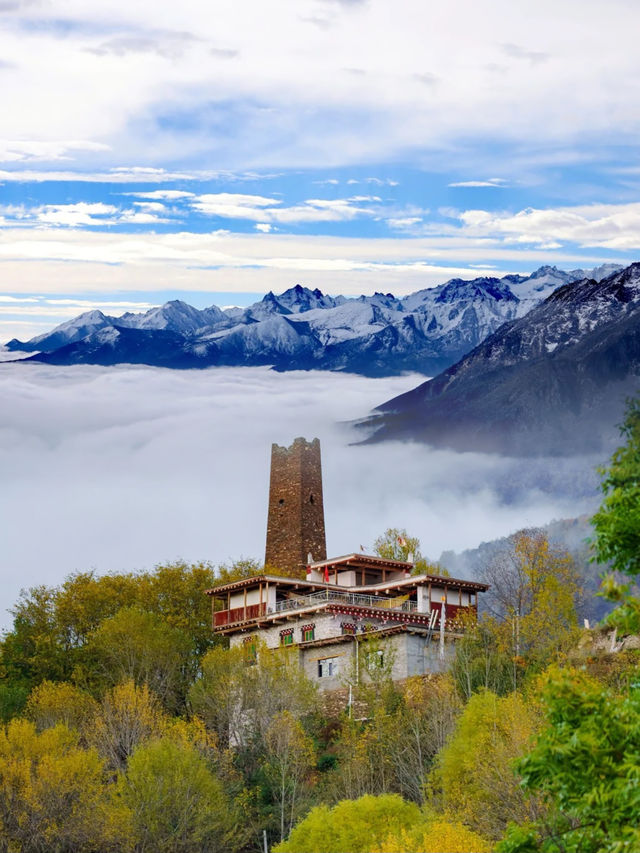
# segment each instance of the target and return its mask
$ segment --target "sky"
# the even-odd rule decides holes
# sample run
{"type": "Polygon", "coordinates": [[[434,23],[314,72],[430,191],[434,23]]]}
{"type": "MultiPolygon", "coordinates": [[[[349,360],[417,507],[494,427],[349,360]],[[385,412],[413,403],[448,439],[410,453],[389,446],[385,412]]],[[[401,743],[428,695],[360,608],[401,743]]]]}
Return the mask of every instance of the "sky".
{"type": "Polygon", "coordinates": [[[529,272],[546,262],[566,269],[637,260],[640,249],[640,103],[639,4],[633,0],[496,0],[417,3],[413,0],[207,0],[135,0],[0,0],[0,341],[28,338],[95,306],[116,314],[180,298],[197,306],[249,304],[271,289],[278,293],[297,283],[348,296],[381,291],[402,295],[459,276],[529,272]]]}
{"type": "Polygon", "coordinates": [[[444,550],[461,550],[519,529],[593,510],[597,478],[594,458],[511,460],[490,455],[431,450],[423,445],[395,442],[378,445],[353,445],[362,437],[348,425],[385,400],[414,386],[424,377],[408,376],[379,379],[318,372],[277,373],[266,368],[217,368],[201,371],[177,371],[147,367],[57,367],[0,363],[0,400],[9,401],[0,418],[0,527],[2,546],[0,553],[0,629],[10,627],[8,612],[22,589],[41,584],[58,585],[70,572],[94,569],[99,572],[141,570],[174,559],[220,563],[246,556],[264,560],[271,443],[289,446],[296,436],[320,437],[328,551],[331,556],[372,549],[374,540],[390,526],[403,527],[421,540],[423,554],[436,561],[444,550]]]}

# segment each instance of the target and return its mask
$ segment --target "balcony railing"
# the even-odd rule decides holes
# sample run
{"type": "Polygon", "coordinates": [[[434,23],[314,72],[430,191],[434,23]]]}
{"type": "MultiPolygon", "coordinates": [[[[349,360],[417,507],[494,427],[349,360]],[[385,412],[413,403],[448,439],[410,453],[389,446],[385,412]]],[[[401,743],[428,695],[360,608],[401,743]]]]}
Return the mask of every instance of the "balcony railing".
{"type": "Polygon", "coordinates": [[[405,596],[387,599],[377,596],[331,590],[324,590],[319,592],[307,595],[294,597],[277,602],[275,608],[275,612],[286,612],[314,606],[324,603],[339,603],[352,606],[371,607],[404,612],[417,612],[417,602],[408,600],[405,596]]]}
{"type": "MultiPolygon", "coordinates": [[[[285,613],[317,606],[327,603],[334,604],[341,604],[354,607],[364,607],[408,613],[421,612],[426,615],[425,611],[418,611],[417,603],[403,596],[392,598],[331,590],[324,590],[313,594],[296,596],[276,602],[275,607],[267,607],[266,603],[249,605],[216,612],[214,614],[214,628],[220,628],[240,622],[280,613],[285,613]]],[[[474,609],[470,607],[447,604],[446,611],[446,624],[452,626],[459,621],[457,617],[474,609]]],[[[442,605],[438,602],[432,602],[431,609],[439,611],[442,605]]]]}

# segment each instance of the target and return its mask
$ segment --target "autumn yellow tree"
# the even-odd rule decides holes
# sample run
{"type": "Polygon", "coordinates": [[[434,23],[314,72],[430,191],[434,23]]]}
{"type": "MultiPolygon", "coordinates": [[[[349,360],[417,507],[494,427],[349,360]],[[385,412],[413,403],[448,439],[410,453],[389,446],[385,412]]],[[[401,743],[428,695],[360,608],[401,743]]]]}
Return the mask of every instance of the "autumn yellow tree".
{"type": "Polygon", "coordinates": [[[81,732],[85,730],[90,719],[95,715],[97,708],[97,703],[89,694],[73,685],[66,682],[56,682],[44,681],[32,690],[26,705],[25,712],[26,716],[34,722],[38,730],[52,727],[60,723],[81,732]]]}
{"type": "Polygon", "coordinates": [[[408,829],[402,829],[398,832],[389,835],[382,844],[375,848],[371,853],[408,853],[408,851],[418,851],[422,853],[489,853],[493,848],[493,844],[474,832],[470,830],[454,818],[433,817],[408,829]]]}
{"type": "Polygon", "coordinates": [[[14,720],[0,734],[0,848],[4,851],[72,853],[94,853],[98,850],[121,853],[130,849],[132,841],[130,812],[116,796],[114,786],[108,783],[103,763],[95,750],[80,749],[77,734],[60,724],[39,734],[31,721],[14,720]]]}
{"type": "Polygon", "coordinates": [[[539,670],[552,661],[561,658],[574,639],[578,630],[576,605],[581,593],[578,574],[573,558],[566,550],[552,545],[542,530],[530,529],[515,533],[483,568],[482,577],[490,585],[485,604],[494,620],[491,630],[497,649],[511,660],[513,690],[519,686],[522,667],[534,664],[539,670]]]}
{"type": "Polygon", "coordinates": [[[526,753],[540,724],[540,712],[535,702],[525,700],[520,693],[512,693],[505,697],[499,697],[489,691],[483,691],[473,695],[460,716],[453,734],[439,755],[428,785],[431,803],[444,813],[451,812],[464,824],[482,836],[492,840],[500,838],[510,821],[525,822],[540,815],[541,805],[537,798],[524,792],[512,768],[513,761],[526,753]]]}
{"type": "Polygon", "coordinates": [[[124,770],[129,758],[138,745],[151,739],[160,737],[166,730],[170,720],[163,711],[157,699],[145,684],[140,687],[130,680],[106,691],[87,731],[87,738],[114,770],[124,770]]]}

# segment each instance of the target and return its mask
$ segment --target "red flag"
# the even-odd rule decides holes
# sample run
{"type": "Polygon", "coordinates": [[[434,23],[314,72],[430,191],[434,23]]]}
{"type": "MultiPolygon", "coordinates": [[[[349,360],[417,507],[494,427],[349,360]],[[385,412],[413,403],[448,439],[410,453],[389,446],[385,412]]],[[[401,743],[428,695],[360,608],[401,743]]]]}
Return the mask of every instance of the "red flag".
{"type": "Polygon", "coordinates": [[[325,566],[324,573],[324,581],[325,583],[329,583],[330,579],[328,566],[325,566]]]}

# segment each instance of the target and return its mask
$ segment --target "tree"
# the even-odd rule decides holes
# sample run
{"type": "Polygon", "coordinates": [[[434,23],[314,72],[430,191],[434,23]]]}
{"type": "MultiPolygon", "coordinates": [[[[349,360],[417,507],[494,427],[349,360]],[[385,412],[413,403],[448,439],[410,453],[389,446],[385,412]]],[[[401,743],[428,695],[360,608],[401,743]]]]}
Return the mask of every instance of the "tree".
{"type": "Polygon", "coordinates": [[[510,819],[524,822],[541,814],[537,797],[524,793],[511,767],[513,760],[524,755],[539,724],[535,705],[524,700],[518,692],[500,698],[487,690],[473,695],[459,718],[455,731],[438,757],[436,768],[429,782],[432,796],[442,811],[454,813],[461,822],[485,838],[500,839],[510,819]]]}
{"type": "Polygon", "coordinates": [[[366,795],[356,800],[343,800],[332,808],[325,805],[315,807],[292,831],[288,839],[273,848],[274,853],[308,853],[313,850],[322,853],[367,853],[383,844],[387,838],[422,821],[420,809],[414,803],[408,803],[395,793],[379,796],[366,795]]]}
{"type": "Polygon", "coordinates": [[[602,478],[601,487],[604,498],[598,511],[591,520],[596,535],[593,544],[594,557],[601,564],[610,563],[612,570],[635,576],[640,575],[640,398],[628,400],[624,421],[619,429],[626,442],[613,453],[609,466],[599,469],[602,478]]]}
{"type": "Polygon", "coordinates": [[[558,853],[618,853],[640,849],[638,769],[640,765],[640,689],[634,685],[627,694],[616,694],[579,670],[551,667],[541,684],[545,724],[534,747],[517,765],[524,788],[531,795],[545,797],[553,807],[543,820],[533,821],[521,826],[512,825],[505,839],[497,848],[502,853],[558,853]]]}
{"type": "Polygon", "coordinates": [[[476,621],[475,615],[470,615],[465,620],[463,636],[455,643],[454,655],[451,671],[460,695],[467,701],[479,690],[489,690],[499,695],[503,695],[511,691],[518,682],[517,673],[522,667],[523,659],[515,659],[512,627],[516,623],[506,624],[491,616],[485,615],[476,621]]]}
{"type": "Polygon", "coordinates": [[[448,575],[448,572],[438,565],[431,563],[421,555],[420,542],[418,538],[410,536],[404,528],[389,528],[374,541],[374,553],[386,559],[407,562],[410,558],[414,565],[413,574],[420,574],[427,573],[443,575],[448,575]]]}
{"type": "Polygon", "coordinates": [[[272,795],[279,813],[280,838],[281,842],[290,831],[297,816],[301,789],[315,759],[313,743],[305,733],[301,725],[290,712],[285,710],[275,716],[266,733],[266,762],[263,769],[264,774],[271,783],[272,795]]]}
{"type": "Polygon", "coordinates": [[[228,649],[214,648],[202,660],[202,675],[190,690],[189,698],[192,708],[216,734],[221,745],[233,744],[239,754],[238,759],[248,772],[258,764],[264,755],[266,734],[274,718],[283,711],[289,711],[297,719],[303,719],[313,713],[318,705],[317,688],[300,670],[296,650],[283,648],[271,650],[258,645],[256,666],[248,662],[244,650],[239,647],[228,649]]]}
{"type": "MultiPolygon", "coordinates": [[[[640,398],[628,400],[624,421],[619,429],[626,442],[613,453],[609,466],[599,469],[602,478],[601,487],[604,497],[598,512],[590,519],[596,533],[591,543],[594,561],[603,564],[609,564],[612,570],[635,579],[640,575],[640,398]]],[[[640,598],[633,594],[630,586],[620,583],[614,574],[610,574],[605,578],[602,588],[603,597],[620,604],[609,618],[610,622],[620,628],[625,634],[640,631],[640,598]]]]}
{"type": "Polygon", "coordinates": [[[86,729],[89,719],[95,715],[97,704],[90,695],[69,683],[44,681],[33,689],[28,699],[25,710],[26,716],[32,720],[39,731],[49,728],[61,723],[71,729],[75,729],[80,732],[86,729]]]}
{"type": "Polygon", "coordinates": [[[209,769],[205,760],[192,746],[165,737],[139,746],[129,759],[126,774],[120,777],[119,787],[123,800],[131,808],[137,850],[159,853],[226,853],[245,841],[242,832],[234,832],[235,824],[233,812],[221,785],[209,769]]]}
{"type": "Polygon", "coordinates": [[[577,571],[572,557],[566,550],[552,546],[544,533],[538,529],[521,530],[511,537],[504,548],[483,568],[482,577],[491,586],[485,603],[490,612],[503,627],[500,640],[503,650],[509,654],[513,664],[513,688],[518,685],[518,667],[523,663],[536,663],[540,668],[566,649],[577,629],[576,602],[580,592],[577,571]]]}
{"type": "Polygon", "coordinates": [[[0,850],[27,853],[94,853],[98,850],[121,853],[130,849],[131,836],[129,811],[118,800],[112,785],[107,784],[102,761],[94,751],[79,748],[77,735],[61,724],[38,734],[33,723],[25,720],[14,720],[0,734],[0,850]]]}
{"type": "Polygon", "coordinates": [[[407,853],[407,851],[420,851],[420,853],[483,853],[489,853],[494,848],[491,843],[466,827],[454,818],[448,817],[434,817],[408,830],[402,830],[398,833],[389,835],[383,844],[376,848],[372,853],[407,853]]]}
{"type": "Polygon", "coordinates": [[[139,687],[131,679],[106,692],[87,732],[87,737],[114,770],[123,770],[136,747],[147,740],[160,737],[168,728],[168,718],[162,710],[158,701],[145,684],[139,687]]]}
{"type": "Polygon", "coordinates": [[[444,747],[455,729],[456,722],[461,710],[453,681],[449,676],[438,676],[430,678],[414,677],[407,680],[404,686],[401,706],[394,716],[390,732],[383,746],[387,753],[391,753],[395,789],[405,797],[419,803],[423,801],[427,779],[437,755],[444,747]]]}
{"type": "Polygon", "coordinates": [[[137,685],[147,684],[169,710],[178,711],[183,707],[185,694],[195,670],[197,661],[190,653],[190,642],[182,631],[169,625],[162,617],[134,606],[121,609],[113,616],[103,621],[90,638],[89,645],[101,683],[111,686],[132,678],[137,685]]]}
{"type": "Polygon", "coordinates": [[[55,617],[55,591],[45,586],[40,586],[21,591],[19,601],[11,611],[13,618],[13,628],[5,636],[1,645],[1,673],[6,682],[14,686],[21,686],[28,690],[44,679],[63,680],[70,676],[73,662],[68,654],[68,649],[60,632],[55,617]]]}

